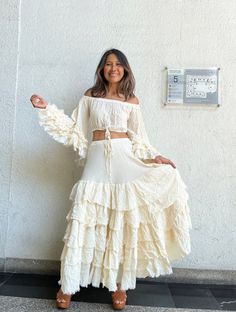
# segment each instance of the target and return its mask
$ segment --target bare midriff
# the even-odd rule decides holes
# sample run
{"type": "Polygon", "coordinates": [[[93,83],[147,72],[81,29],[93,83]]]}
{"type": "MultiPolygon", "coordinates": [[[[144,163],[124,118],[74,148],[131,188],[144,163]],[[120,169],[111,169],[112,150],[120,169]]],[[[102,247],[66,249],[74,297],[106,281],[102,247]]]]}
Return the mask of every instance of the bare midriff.
{"type": "MultiPolygon", "coordinates": [[[[96,130],[94,131],[93,132],[93,141],[100,140],[104,140],[105,138],[105,130],[96,130]]],[[[127,132],[122,132],[110,131],[110,135],[111,139],[122,138],[128,138],[128,136],[127,132]]]]}

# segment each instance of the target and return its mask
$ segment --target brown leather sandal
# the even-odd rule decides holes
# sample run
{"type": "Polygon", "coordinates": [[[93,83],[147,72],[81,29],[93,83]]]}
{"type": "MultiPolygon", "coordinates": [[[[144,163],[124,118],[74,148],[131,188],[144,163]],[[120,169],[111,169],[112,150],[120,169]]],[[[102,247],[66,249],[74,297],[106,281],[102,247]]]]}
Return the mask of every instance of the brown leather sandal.
{"type": "Polygon", "coordinates": [[[116,291],[112,293],[112,306],[114,310],[120,310],[124,309],[125,305],[126,305],[126,301],[127,297],[126,291],[118,290],[116,290],[116,291]]]}
{"type": "Polygon", "coordinates": [[[61,289],[57,292],[56,298],[57,300],[56,299],[56,304],[57,308],[61,309],[65,309],[69,308],[71,300],[71,295],[65,294],[64,295],[61,289]]]}

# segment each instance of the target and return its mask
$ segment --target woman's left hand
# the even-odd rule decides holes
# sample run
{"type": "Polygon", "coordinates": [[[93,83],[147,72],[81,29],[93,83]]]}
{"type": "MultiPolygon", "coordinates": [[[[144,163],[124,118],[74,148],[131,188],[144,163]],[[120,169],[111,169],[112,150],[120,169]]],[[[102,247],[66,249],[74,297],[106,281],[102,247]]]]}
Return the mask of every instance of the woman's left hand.
{"type": "Polygon", "coordinates": [[[176,168],[176,165],[170,160],[160,155],[158,157],[157,155],[154,159],[154,162],[160,164],[169,164],[174,168],[176,168]]]}

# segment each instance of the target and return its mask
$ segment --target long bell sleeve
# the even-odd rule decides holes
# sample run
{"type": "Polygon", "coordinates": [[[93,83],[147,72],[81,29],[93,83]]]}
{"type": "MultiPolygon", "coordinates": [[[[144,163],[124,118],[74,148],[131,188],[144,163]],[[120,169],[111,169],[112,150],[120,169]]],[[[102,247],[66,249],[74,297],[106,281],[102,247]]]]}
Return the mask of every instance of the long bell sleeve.
{"type": "Polygon", "coordinates": [[[150,160],[155,158],[156,156],[161,155],[160,153],[150,142],[146,131],[144,122],[141,110],[140,105],[135,105],[134,103],[135,107],[131,110],[128,120],[127,125],[128,131],[127,129],[128,135],[132,143],[132,148],[134,155],[142,160],[150,160]]]}
{"type": "Polygon", "coordinates": [[[54,104],[49,103],[45,109],[39,109],[38,115],[39,117],[39,123],[50,136],[58,142],[66,146],[72,146],[74,150],[77,154],[78,159],[77,161],[79,165],[83,165],[85,159],[87,155],[88,143],[87,132],[88,134],[89,109],[88,102],[83,96],[76,107],[73,111],[70,117],[64,113],[64,109],[60,109],[54,104]]]}

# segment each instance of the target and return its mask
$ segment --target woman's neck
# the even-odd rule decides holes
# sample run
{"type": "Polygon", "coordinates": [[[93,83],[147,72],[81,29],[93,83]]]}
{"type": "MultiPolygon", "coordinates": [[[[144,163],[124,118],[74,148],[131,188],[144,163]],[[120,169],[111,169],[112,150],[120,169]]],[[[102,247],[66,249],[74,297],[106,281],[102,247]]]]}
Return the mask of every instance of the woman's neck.
{"type": "Polygon", "coordinates": [[[106,95],[108,97],[115,97],[119,96],[118,93],[118,84],[116,83],[114,84],[109,84],[108,87],[108,91],[106,95]]]}
{"type": "Polygon", "coordinates": [[[106,94],[106,98],[121,99],[125,99],[124,95],[119,93],[119,95],[117,91],[116,92],[112,92],[109,90],[106,94]]]}

